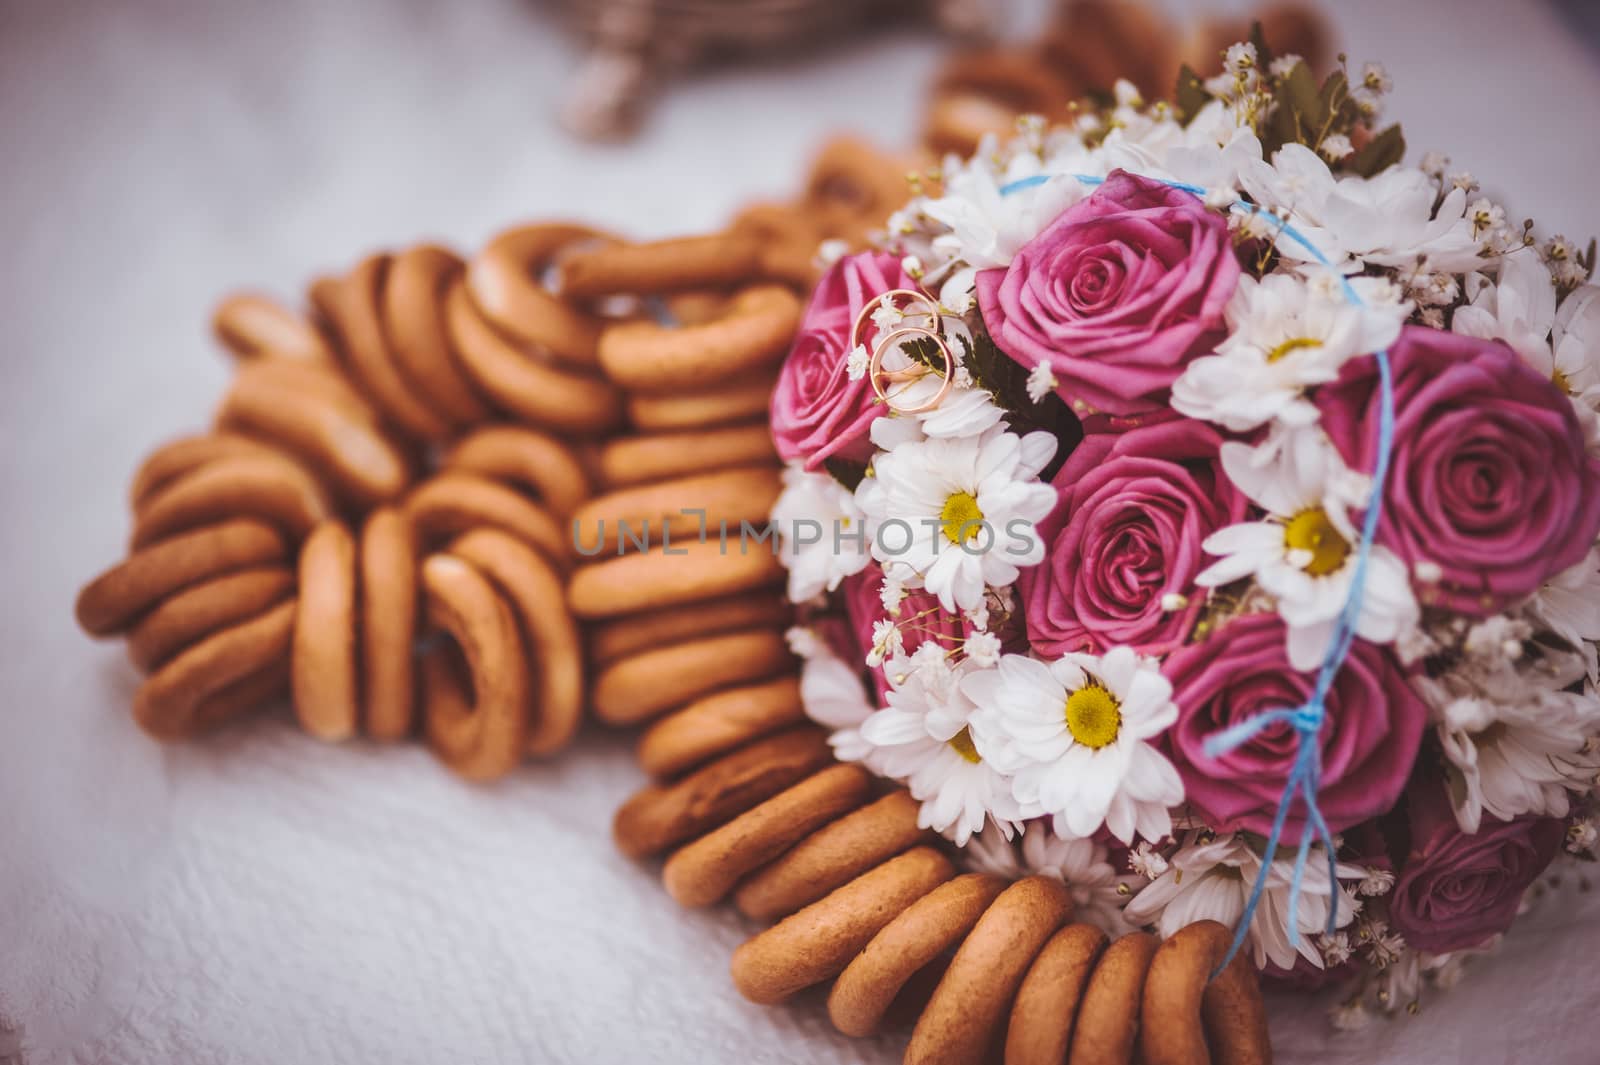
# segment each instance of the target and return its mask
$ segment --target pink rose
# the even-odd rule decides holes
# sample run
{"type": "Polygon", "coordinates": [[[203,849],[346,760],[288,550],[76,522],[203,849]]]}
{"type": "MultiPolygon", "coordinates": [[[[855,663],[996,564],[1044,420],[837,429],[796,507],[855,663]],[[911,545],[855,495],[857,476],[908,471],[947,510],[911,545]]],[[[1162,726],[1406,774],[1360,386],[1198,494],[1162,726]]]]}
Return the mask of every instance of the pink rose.
{"type": "Polygon", "coordinates": [[[1121,416],[1159,409],[1165,404],[1171,385],[1191,359],[1210,351],[1225,335],[1223,311],[1237,284],[1240,268],[1223,215],[1206,209],[1193,194],[1117,170],[1090,196],[1069,208],[1023,248],[1008,267],[978,273],[977,290],[983,321],[999,348],[1028,369],[1048,362],[1060,384],[1058,391],[1076,412],[1099,411],[1121,416]]]}
{"type": "Polygon", "coordinates": [[[1127,430],[1086,436],[1053,479],[1059,502],[1035,528],[1047,548],[1043,564],[1023,570],[1020,579],[1028,635],[1034,649],[1051,658],[1067,652],[1099,653],[1123,643],[1145,654],[1164,654],[1182,644],[1192,630],[1205,598],[1194,594],[1193,578],[1207,563],[1200,543],[1217,529],[1243,520],[1249,501],[1221,474],[1217,459],[1221,438],[1215,430],[1195,420],[1181,419],[1127,430]],[[1163,602],[1170,594],[1188,598],[1187,605],[1175,610],[1163,602]]]}
{"type": "MultiPolygon", "coordinates": [[[[1377,538],[1407,563],[1437,565],[1441,579],[1431,583],[1414,580],[1420,601],[1480,617],[1536,590],[1547,578],[1582,561],[1600,530],[1600,463],[1586,454],[1582,432],[1569,399],[1504,344],[1418,327],[1406,327],[1390,352],[1394,383],[1395,441],[1377,538]]],[[[1347,362],[1338,380],[1317,392],[1323,426],[1350,467],[1369,473],[1375,467],[1379,398],[1376,359],[1364,357],[1347,362]]]]}
{"type": "Polygon", "coordinates": [[[864,376],[852,382],[846,367],[853,325],[862,308],[885,291],[918,287],[902,270],[898,256],[880,252],[863,252],[841,259],[825,274],[813,294],[800,329],[780,373],[771,402],[771,426],[778,452],[785,460],[802,459],[812,471],[833,455],[862,462],[870,456],[869,428],[883,408],[877,402],[870,381],[864,376]]]}
{"type": "Polygon", "coordinates": [[[1477,833],[1462,832],[1450,808],[1443,781],[1431,775],[1419,777],[1407,795],[1411,845],[1389,900],[1389,924],[1414,948],[1437,954],[1477,946],[1510,926],[1523,895],[1554,858],[1564,837],[1564,823],[1558,818],[1524,816],[1508,822],[1485,817],[1477,833]]]}
{"type": "MultiPolygon", "coordinates": [[[[1287,661],[1285,624],[1277,614],[1263,613],[1235,618],[1205,640],[1178,650],[1162,665],[1179,708],[1179,719],[1166,735],[1169,756],[1182,778],[1187,799],[1201,810],[1211,828],[1268,833],[1296,757],[1296,732],[1287,724],[1273,725],[1233,751],[1213,760],[1203,752],[1207,736],[1269,710],[1295,708],[1305,703],[1315,687],[1315,675],[1294,670],[1287,661]]],[[[1319,805],[1331,831],[1339,832],[1388,810],[1402,793],[1418,753],[1428,712],[1389,650],[1358,639],[1325,698],[1326,719],[1318,736],[1322,769],[1319,805]]],[[[1304,804],[1295,803],[1285,824],[1284,840],[1298,843],[1306,821],[1304,804]]]]}

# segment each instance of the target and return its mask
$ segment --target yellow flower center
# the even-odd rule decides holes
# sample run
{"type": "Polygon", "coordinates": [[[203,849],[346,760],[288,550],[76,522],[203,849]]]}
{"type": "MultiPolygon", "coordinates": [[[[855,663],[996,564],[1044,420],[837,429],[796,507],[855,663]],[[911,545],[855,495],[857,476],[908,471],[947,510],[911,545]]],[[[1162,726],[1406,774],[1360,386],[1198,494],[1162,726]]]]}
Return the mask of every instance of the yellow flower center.
{"type": "Polygon", "coordinates": [[[1350,545],[1333,524],[1323,508],[1310,508],[1295,515],[1284,525],[1284,544],[1289,550],[1310,552],[1311,558],[1303,571],[1313,576],[1324,576],[1339,570],[1350,551],[1350,545]]]}
{"type": "Polygon", "coordinates": [[[1065,707],[1065,718],[1069,731],[1077,742],[1094,749],[1105,747],[1117,738],[1120,728],[1120,701],[1098,682],[1092,680],[1086,686],[1069,694],[1065,707]]]}
{"type": "Polygon", "coordinates": [[[1568,377],[1561,369],[1555,369],[1552,374],[1552,382],[1560,391],[1569,396],[1576,394],[1568,377]]]}
{"type": "Polygon", "coordinates": [[[1269,363],[1274,363],[1295,351],[1322,347],[1322,341],[1314,338],[1304,337],[1294,337],[1285,340],[1267,352],[1265,360],[1269,363]]]}
{"type": "Polygon", "coordinates": [[[957,734],[947,741],[948,745],[960,755],[963,759],[972,764],[979,764],[981,759],[976,749],[968,728],[963,727],[957,734]]]}
{"type": "Polygon", "coordinates": [[[975,496],[963,490],[949,496],[940,513],[943,533],[951,543],[958,544],[964,539],[969,541],[978,537],[984,516],[978,506],[975,496]]]}

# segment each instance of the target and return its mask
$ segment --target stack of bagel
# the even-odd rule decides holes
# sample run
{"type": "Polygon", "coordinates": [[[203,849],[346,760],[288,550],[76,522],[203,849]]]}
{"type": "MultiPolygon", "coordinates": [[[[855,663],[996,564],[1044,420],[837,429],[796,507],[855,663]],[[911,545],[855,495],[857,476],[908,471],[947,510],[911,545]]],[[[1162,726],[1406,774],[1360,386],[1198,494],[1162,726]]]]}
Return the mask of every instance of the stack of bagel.
{"type": "Polygon", "coordinates": [[[434,244],[365,256],[347,273],[313,281],[303,311],[253,293],[223,299],[212,326],[237,366],[209,430],[158,447],[134,475],[129,556],[84,587],[76,606],[80,625],[94,636],[125,635],[132,663],[147,675],[132,701],[135,720],[158,739],[187,738],[289,696],[297,722],[321,740],[423,738],[448,765],[470,779],[491,779],[569,744],[591,704],[604,720],[626,724],[757,677],[771,682],[790,670],[773,548],[723,551],[717,539],[719,521],[763,523],[779,484],[765,413],[777,366],[790,344],[825,241],[857,247],[903,196],[905,165],[851,140],[825,147],[799,200],[749,209],[720,234],[635,245],[578,224],[544,223],[507,229],[469,259],[434,244]],[[684,509],[706,512],[711,535],[685,548],[659,542],[684,535],[684,509]],[[672,660],[679,680],[654,675],[661,660],[672,660]],[[660,654],[668,634],[688,656],[660,654]],[[619,544],[618,521],[632,521],[633,537],[619,544]],[[682,662],[710,664],[688,680],[682,662]]]}

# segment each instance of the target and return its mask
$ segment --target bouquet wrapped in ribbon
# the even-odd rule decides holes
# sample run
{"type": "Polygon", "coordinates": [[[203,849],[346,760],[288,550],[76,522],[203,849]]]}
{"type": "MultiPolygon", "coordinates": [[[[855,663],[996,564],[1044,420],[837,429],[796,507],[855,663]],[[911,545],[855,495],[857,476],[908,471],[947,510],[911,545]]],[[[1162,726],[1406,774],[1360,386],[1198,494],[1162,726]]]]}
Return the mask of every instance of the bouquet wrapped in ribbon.
{"type": "Polygon", "coordinates": [[[1593,858],[1600,727],[1596,649],[1600,622],[1600,289],[1588,283],[1595,253],[1517,222],[1436,154],[1409,165],[1399,126],[1379,123],[1389,78],[1376,64],[1317,79],[1297,56],[1272,56],[1260,39],[1229,48],[1220,77],[1181,76],[1175,100],[1147,105],[1128,84],[1062,129],[1024,121],[1016,138],[928,173],[878,249],[837,260],[816,290],[773,399],[772,428],[788,470],[774,516],[802,625],[792,632],[807,713],[830,729],[835,755],[902,784],[973,869],[1064,879],[1080,916],[1112,934],[1219,920],[1260,968],[1301,986],[1351,980],[1338,1021],[1419,1002],[1423,985],[1495,941],[1558,857],[1593,858]]]}

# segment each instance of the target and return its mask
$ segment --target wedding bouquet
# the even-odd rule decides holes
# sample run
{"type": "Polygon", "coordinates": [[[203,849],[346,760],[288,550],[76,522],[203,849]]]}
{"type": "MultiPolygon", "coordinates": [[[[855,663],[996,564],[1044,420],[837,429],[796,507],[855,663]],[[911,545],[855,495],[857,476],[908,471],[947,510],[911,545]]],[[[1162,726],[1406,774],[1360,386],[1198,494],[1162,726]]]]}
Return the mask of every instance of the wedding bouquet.
{"type": "Polygon", "coordinates": [[[1204,82],[1185,70],[1173,101],[1146,104],[1127,83],[1064,129],[1024,120],[1015,139],[944,163],[891,220],[881,249],[836,260],[815,293],[772,400],[772,428],[788,470],[773,515],[803,625],[792,632],[808,715],[831,729],[836,755],[901,783],[975,869],[1061,876],[1085,918],[1113,933],[1146,926],[1164,934],[1204,917],[1230,924],[1264,971],[1304,987],[1353,980],[1335,1020],[1359,1024],[1371,1005],[1416,1007],[1424,980],[1449,981],[1462,958],[1493,943],[1558,856],[1595,857],[1600,610],[1600,289],[1588,283],[1595,255],[1558,236],[1541,241],[1435,154],[1407,166],[1400,127],[1378,125],[1389,78],[1377,64],[1317,81],[1296,56],[1272,56],[1260,38],[1228,49],[1224,73],[1204,82]]]}

